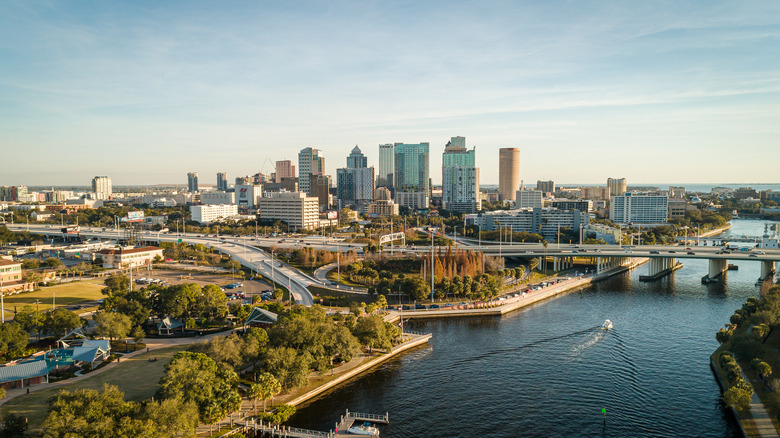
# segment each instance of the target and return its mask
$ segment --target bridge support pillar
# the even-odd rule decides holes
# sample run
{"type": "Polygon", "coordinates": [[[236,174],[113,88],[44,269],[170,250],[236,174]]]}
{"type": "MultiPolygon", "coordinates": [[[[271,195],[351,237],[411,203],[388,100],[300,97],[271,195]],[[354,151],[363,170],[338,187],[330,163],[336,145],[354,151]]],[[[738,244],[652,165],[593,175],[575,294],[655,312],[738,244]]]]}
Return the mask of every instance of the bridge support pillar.
{"type": "Polygon", "coordinates": [[[708,278],[712,280],[717,278],[723,274],[727,270],[728,264],[728,260],[724,259],[710,259],[709,262],[708,278]]]}
{"type": "Polygon", "coordinates": [[[775,266],[775,262],[771,261],[762,261],[761,264],[761,279],[765,279],[773,275],[776,271],[775,266]]]}

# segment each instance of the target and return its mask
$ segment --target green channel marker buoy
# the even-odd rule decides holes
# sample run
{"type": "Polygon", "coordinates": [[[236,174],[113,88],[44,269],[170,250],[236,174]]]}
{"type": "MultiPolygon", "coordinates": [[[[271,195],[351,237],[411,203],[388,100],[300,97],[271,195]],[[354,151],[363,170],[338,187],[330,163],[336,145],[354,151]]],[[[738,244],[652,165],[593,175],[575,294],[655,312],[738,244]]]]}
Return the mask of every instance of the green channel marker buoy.
{"type": "Polygon", "coordinates": [[[606,421],[606,408],[602,408],[601,411],[603,415],[604,421],[605,423],[606,421]]]}

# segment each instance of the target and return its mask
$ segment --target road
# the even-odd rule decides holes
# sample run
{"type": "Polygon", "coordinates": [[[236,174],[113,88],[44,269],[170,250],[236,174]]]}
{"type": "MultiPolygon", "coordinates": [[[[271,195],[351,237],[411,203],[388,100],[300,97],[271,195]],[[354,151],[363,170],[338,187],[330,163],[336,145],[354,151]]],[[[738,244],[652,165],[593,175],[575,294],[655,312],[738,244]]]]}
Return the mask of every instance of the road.
{"type": "MultiPolygon", "coordinates": [[[[206,237],[192,233],[168,234],[157,232],[145,232],[140,236],[145,240],[163,242],[175,242],[180,241],[192,244],[201,244],[215,249],[230,256],[244,266],[263,275],[273,279],[289,288],[296,303],[311,306],[314,298],[307,288],[308,285],[315,284],[320,285],[315,280],[295,269],[280,263],[276,259],[274,268],[271,267],[271,254],[252,245],[259,243],[248,238],[226,238],[206,237]]],[[[79,234],[86,237],[95,237],[113,239],[118,239],[124,236],[123,231],[110,229],[81,227],[79,234]]],[[[9,230],[16,231],[27,231],[39,234],[59,234],[59,227],[48,228],[44,225],[20,225],[6,224],[9,230]]]]}

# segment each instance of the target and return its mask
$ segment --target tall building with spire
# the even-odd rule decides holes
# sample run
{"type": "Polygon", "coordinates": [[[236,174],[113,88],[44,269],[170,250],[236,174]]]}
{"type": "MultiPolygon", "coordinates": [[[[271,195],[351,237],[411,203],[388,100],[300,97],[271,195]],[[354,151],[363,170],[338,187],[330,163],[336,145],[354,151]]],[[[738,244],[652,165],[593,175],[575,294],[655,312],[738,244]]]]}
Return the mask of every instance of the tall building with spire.
{"type": "Polygon", "coordinates": [[[367,159],[358,146],[356,145],[347,158],[347,167],[337,169],[337,194],[340,208],[351,206],[360,211],[364,211],[365,207],[372,202],[374,191],[374,167],[367,167],[367,159]]]}

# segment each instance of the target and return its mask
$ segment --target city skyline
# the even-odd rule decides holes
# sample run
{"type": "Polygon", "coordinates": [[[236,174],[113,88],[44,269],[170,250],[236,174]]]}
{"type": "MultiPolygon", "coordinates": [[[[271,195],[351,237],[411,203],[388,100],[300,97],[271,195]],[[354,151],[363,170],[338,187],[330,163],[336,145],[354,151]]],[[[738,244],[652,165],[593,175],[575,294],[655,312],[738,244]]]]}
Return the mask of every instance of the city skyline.
{"type": "Polygon", "coordinates": [[[270,174],[277,160],[297,161],[297,153],[308,146],[323,151],[327,175],[334,175],[356,143],[377,169],[379,144],[429,142],[433,184],[441,184],[441,154],[450,137],[466,136],[468,149],[476,146],[476,167],[482,168],[481,185],[498,185],[498,148],[520,148],[520,177],[528,187],[538,180],[603,185],[609,175],[625,175],[630,186],[655,181],[777,183],[773,157],[778,157],[780,98],[780,5],[709,2],[647,4],[538,2],[387,4],[374,3],[234,4],[136,2],[132,4],[54,2],[0,4],[0,91],[0,147],[8,163],[0,173],[0,185],[87,185],[94,175],[108,175],[115,185],[186,184],[186,172],[199,172],[205,185],[216,184],[216,172],[227,171],[229,178],[263,171],[270,174]]]}

